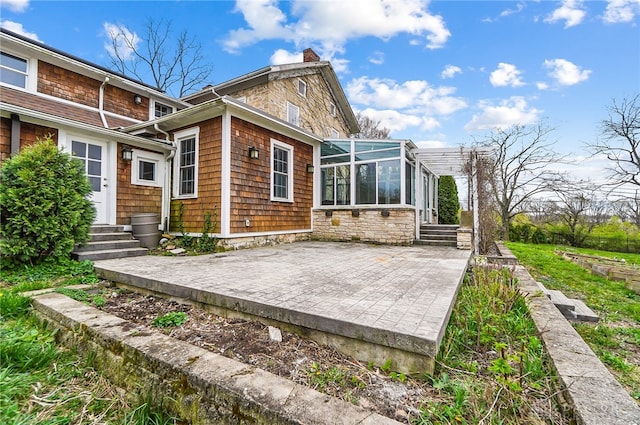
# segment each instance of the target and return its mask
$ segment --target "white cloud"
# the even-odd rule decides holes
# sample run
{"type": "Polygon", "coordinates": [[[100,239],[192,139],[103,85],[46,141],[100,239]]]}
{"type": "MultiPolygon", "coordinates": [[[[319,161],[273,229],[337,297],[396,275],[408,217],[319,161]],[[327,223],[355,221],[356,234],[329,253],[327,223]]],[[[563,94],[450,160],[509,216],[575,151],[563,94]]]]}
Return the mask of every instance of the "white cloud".
{"type": "Polygon", "coordinates": [[[536,87],[540,90],[548,90],[549,88],[549,84],[545,82],[538,81],[537,83],[536,81],[536,87]]]}
{"type": "Polygon", "coordinates": [[[0,21],[0,27],[1,27],[18,34],[31,39],[41,42],[36,33],[26,31],[21,23],[19,23],[7,20],[0,21]]]}
{"type": "Polygon", "coordinates": [[[526,6],[525,2],[520,2],[516,5],[516,9],[509,9],[509,8],[502,11],[497,18],[493,18],[489,17],[483,19],[482,21],[485,22],[490,23],[498,21],[500,18],[504,18],[514,14],[516,14],[522,11],[526,6]]]}
{"type": "Polygon", "coordinates": [[[22,12],[26,10],[29,5],[29,0],[2,0],[0,3],[0,7],[5,7],[14,12],[22,12]]]}
{"type": "Polygon", "coordinates": [[[372,0],[315,1],[295,0],[291,3],[291,16],[287,16],[280,8],[278,0],[237,0],[235,10],[243,14],[247,26],[229,32],[223,43],[224,49],[230,52],[237,52],[244,47],[261,41],[278,39],[295,43],[297,48],[319,45],[318,52],[325,57],[331,57],[344,52],[344,45],[349,40],[367,37],[375,37],[385,40],[402,33],[414,36],[413,40],[420,39],[422,44],[431,49],[442,47],[451,35],[441,16],[430,14],[427,9],[428,0],[372,0]],[[363,19],[363,11],[366,11],[366,19],[363,19]]]}
{"type": "Polygon", "coordinates": [[[409,127],[418,127],[423,130],[431,130],[440,126],[440,123],[435,119],[431,117],[421,116],[417,114],[405,113],[395,110],[388,109],[382,110],[378,110],[370,108],[367,108],[359,112],[375,121],[379,121],[381,127],[389,128],[392,138],[394,132],[402,131],[409,127]]]}
{"type": "Polygon", "coordinates": [[[302,52],[290,52],[286,50],[282,49],[277,49],[273,54],[270,59],[270,63],[273,65],[289,64],[294,63],[299,63],[303,61],[303,56],[302,52]]]}
{"type": "Polygon", "coordinates": [[[105,42],[104,47],[111,55],[115,55],[113,41],[111,40],[116,39],[116,48],[120,57],[128,60],[133,54],[131,43],[135,46],[141,41],[135,32],[132,32],[127,28],[122,25],[106,22],[102,25],[107,39],[105,42]]]}
{"type": "Polygon", "coordinates": [[[565,21],[565,28],[573,27],[581,23],[587,14],[583,9],[583,0],[562,0],[562,6],[554,11],[544,19],[545,22],[554,23],[561,21],[565,21]]]}
{"type": "Polygon", "coordinates": [[[632,22],[636,15],[640,15],[640,0],[609,0],[602,20],[606,23],[621,23],[632,22]]]}
{"type": "Polygon", "coordinates": [[[548,75],[555,79],[559,85],[568,86],[577,84],[588,79],[592,71],[590,70],[585,70],[576,65],[571,62],[564,59],[555,59],[551,60],[545,60],[544,67],[550,69],[548,75]]]}
{"type": "Polygon", "coordinates": [[[369,62],[376,65],[380,65],[384,63],[385,57],[384,53],[380,51],[375,51],[371,57],[369,58],[369,62]]]}
{"type": "Polygon", "coordinates": [[[526,84],[520,79],[521,72],[516,66],[511,64],[505,63],[499,63],[498,68],[490,74],[490,80],[491,84],[495,87],[502,87],[506,86],[515,87],[519,87],[526,84]]]}
{"type": "Polygon", "coordinates": [[[434,87],[430,86],[428,82],[423,80],[412,80],[399,83],[390,79],[369,78],[365,76],[351,80],[346,86],[346,92],[351,102],[381,109],[416,109],[433,114],[447,115],[468,106],[463,99],[453,96],[456,89],[448,86],[434,87]]]}
{"type": "Polygon", "coordinates": [[[444,79],[452,78],[457,74],[462,72],[461,68],[457,66],[451,65],[446,65],[445,69],[443,70],[441,74],[441,78],[444,79]]]}
{"type": "Polygon", "coordinates": [[[414,142],[418,148],[444,148],[448,146],[446,143],[440,140],[426,140],[422,141],[414,141],[414,142]]]}
{"type": "Polygon", "coordinates": [[[501,128],[507,128],[513,125],[526,125],[538,122],[542,111],[529,106],[524,98],[519,96],[514,96],[510,98],[503,100],[496,104],[486,100],[480,101],[478,105],[480,112],[473,115],[472,119],[464,127],[465,131],[490,130],[501,128]]]}

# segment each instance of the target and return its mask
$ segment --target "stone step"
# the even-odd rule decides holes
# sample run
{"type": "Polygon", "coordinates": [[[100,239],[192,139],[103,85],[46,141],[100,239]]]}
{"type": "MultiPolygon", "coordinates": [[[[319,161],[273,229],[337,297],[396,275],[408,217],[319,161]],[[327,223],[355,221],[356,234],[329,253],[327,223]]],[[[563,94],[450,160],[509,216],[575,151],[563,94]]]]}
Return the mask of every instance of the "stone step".
{"type": "Polygon", "coordinates": [[[91,234],[100,233],[119,233],[124,231],[124,226],[122,225],[94,225],[90,227],[90,232],[91,234]]]}
{"type": "Polygon", "coordinates": [[[132,240],[132,234],[127,232],[120,232],[110,233],[103,232],[105,233],[90,233],[90,241],[93,242],[107,241],[126,240],[132,240]]]}
{"type": "Polygon", "coordinates": [[[458,229],[460,225],[442,225],[428,224],[424,224],[420,226],[421,231],[422,230],[445,230],[454,231],[458,229]]]}
{"type": "Polygon", "coordinates": [[[116,249],[95,251],[79,252],[72,252],[72,259],[79,261],[87,260],[96,261],[110,259],[122,258],[148,255],[148,250],[145,248],[129,248],[127,249],[116,249]]]}
{"type": "Polygon", "coordinates": [[[457,240],[457,235],[456,233],[452,234],[445,234],[437,233],[439,234],[431,233],[422,233],[421,231],[420,235],[420,239],[425,240],[429,239],[430,240],[448,240],[453,241],[457,240]]]}
{"type": "Polygon", "coordinates": [[[571,311],[572,313],[575,309],[575,306],[572,300],[565,296],[561,291],[557,290],[551,290],[547,289],[546,292],[548,297],[559,310],[566,316],[565,312],[571,311]]]}
{"type": "Polygon", "coordinates": [[[442,240],[424,239],[417,239],[419,240],[414,240],[414,245],[419,245],[438,246],[453,247],[457,247],[457,241],[442,240]]]}
{"type": "Polygon", "coordinates": [[[123,239],[117,240],[92,241],[80,246],[77,246],[74,251],[77,252],[100,251],[118,249],[136,248],[140,247],[140,243],[138,240],[130,239],[123,239]]]}
{"type": "Polygon", "coordinates": [[[583,301],[575,299],[570,300],[574,303],[575,309],[576,319],[580,321],[587,322],[599,322],[599,316],[588,307],[583,301]]]}

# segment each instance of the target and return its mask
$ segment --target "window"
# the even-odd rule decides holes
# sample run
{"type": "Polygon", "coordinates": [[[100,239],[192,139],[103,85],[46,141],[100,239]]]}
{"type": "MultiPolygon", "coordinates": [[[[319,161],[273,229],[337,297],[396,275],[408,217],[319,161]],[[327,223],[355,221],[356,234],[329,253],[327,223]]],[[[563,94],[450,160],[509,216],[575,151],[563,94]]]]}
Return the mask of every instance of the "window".
{"type": "Polygon", "coordinates": [[[239,96],[241,97],[237,97],[236,100],[243,103],[247,103],[247,99],[246,96],[239,96]]]}
{"type": "Polygon", "coordinates": [[[174,176],[174,196],[180,198],[188,198],[197,196],[198,173],[198,150],[199,128],[177,132],[175,136],[177,147],[177,152],[174,161],[175,165],[174,176]]]}
{"type": "Polygon", "coordinates": [[[335,104],[331,103],[330,102],[329,109],[330,115],[335,117],[336,115],[336,108],[335,104]]]}
{"type": "Polygon", "coordinates": [[[28,66],[28,61],[24,59],[2,52],[0,58],[0,82],[6,84],[25,89],[27,88],[28,66]]]}
{"type": "Polygon", "coordinates": [[[275,140],[271,140],[271,161],[272,165],[271,178],[271,199],[275,201],[280,201],[293,202],[293,147],[275,140]]]}
{"type": "Polygon", "coordinates": [[[306,97],[307,91],[307,84],[302,79],[298,79],[298,94],[299,94],[304,97],[306,97]]]}
{"type": "Polygon", "coordinates": [[[401,181],[400,160],[392,160],[390,161],[383,161],[378,163],[378,171],[377,175],[378,179],[378,204],[400,204],[401,200],[401,181]]]}
{"type": "Polygon", "coordinates": [[[131,183],[135,185],[162,187],[164,175],[164,169],[163,164],[164,158],[161,154],[134,149],[132,156],[131,183]]]}
{"type": "Polygon", "coordinates": [[[155,103],[154,101],[154,116],[155,118],[159,118],[172,113],[174,112],[174,108],[171,106],[166,105],[156,101],[155,103]]]}
{"type": "Polygon", "coordinates": [[[299,107],[291,103],[287,102],[287,122],[288,122],[294,125],[299,126],[300,122],[299,111],[299,107]]]}
{"type": "Polygon", "coordinates": [[[340,165],[338,166],[325,167],[321,169],[322,191],[322,205],[350,205],[350,165],[340,165]]]}
{"type": "Polygon", "coordinates": [[[416,205],[416,199],[415,188],[416,184],[415,171],[415,167],[411,162],[406,162],[405,167],[405,204],[416,205]]]}
{"type": "Polygon", "coordinates": [[[340,135],[338,131],[336,129],[332,128],[331,127],[329,131],[330,133],[330,137],[334,139],[338,139],[340,135]]]}

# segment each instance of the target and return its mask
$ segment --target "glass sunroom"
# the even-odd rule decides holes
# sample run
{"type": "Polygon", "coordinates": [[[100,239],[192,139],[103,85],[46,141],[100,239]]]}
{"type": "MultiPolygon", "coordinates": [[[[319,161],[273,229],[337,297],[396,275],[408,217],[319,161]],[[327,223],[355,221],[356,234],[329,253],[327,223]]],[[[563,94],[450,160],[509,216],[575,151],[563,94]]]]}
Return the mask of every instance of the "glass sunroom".
{"type": "Polygon", "coordinates": [[[371,232],[400,227],[407,228],[405,238],[414,237],[420,222],[432,222],[436,208],[437,178],[429,169],[416,158],[415,152],[417,148],[411,140],[328,139],[322,143],[320,151],[319,195],[317,199],[317,210],[324,211],[325,217],[331,217],[330,224],[319,214],[314,215],[316,229],[327,226],[326,232],[346,237],[354,232],[368,233],[367,239],[371,238],[371,232]],[[383,222],[379,222],[380,216],[384,218],[383,222]],[[354,228],[348,230],[339,226],[354,228]],[[360,231],[357,226],[363,227],[360,231]]]}

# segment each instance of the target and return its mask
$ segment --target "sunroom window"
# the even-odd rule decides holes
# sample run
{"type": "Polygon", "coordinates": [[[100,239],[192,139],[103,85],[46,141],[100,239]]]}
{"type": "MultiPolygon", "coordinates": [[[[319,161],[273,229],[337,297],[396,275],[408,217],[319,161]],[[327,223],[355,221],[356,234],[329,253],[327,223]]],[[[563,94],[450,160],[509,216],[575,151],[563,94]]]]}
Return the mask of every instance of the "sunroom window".
{"type": "Polygon", "coordinates": [[[371,141],[349,140],[331,140],[324,143],[321,147],[321,176],[322,192],[321,201],[322,205],[395,205],[400,204],[415,205],[415,169],[413,163],[406,160],[403,152],[407,149],[402,141],[371,141]]]}

